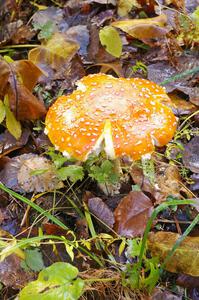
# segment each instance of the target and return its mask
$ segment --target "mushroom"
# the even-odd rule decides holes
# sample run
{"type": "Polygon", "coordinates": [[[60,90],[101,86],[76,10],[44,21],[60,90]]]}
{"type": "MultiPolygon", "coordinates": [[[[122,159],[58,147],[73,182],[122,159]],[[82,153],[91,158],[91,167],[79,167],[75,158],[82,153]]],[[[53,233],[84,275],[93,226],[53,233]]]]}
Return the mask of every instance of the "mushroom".
{"type": "Polygon", "coordinates": [[[103,146],[108,158],[113,159],[123,156],[127,156],[134,160],[137,160],[154,151],[155,146],[163,146],[171,140],[175,132],[177,123],[176,119],[170,107],[171,102],[164,89],[156,84],[147,80],[138,78],[115,78],[109,75],[98,73],[100,74],[93,74],[83,77],[77,84],[77,89],[70,95],[59,97],[50,108],[46,117],[46,125],[45,132],[49,137],[55,148],[63,153],[63,155],[75,158],[84,162],[93,151],[99,153],[103,146]]]}

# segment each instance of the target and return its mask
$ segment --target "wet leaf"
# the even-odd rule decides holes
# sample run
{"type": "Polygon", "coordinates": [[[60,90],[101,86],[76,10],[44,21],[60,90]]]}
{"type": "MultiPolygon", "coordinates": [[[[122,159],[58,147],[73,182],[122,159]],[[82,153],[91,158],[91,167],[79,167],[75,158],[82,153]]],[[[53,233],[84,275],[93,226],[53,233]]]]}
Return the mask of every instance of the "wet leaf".
{"type": "MultiPolygon", "coordinates": [[[[88,207],[92,214],[94,214],[97,218],[97,219],[102,221],[102,225],[105,224],[110,228],[114,228],[113,227],[115,221],[113,212],[110,209],[102,199],[98,197],[93,197],[95,198],[90,198],[88,201],[88,207]]],[[[106,228],[107,230],[107,227],[106,228]]]]}
{"type": "Polygon", "coordinates": [[[31,61],[45,71],[45,65],[49,66],[55,70],[59,71],[59,70],[64,64],[72,59],[72,58],[77,52],[79,48],[78,44],[72,41],[67,40],[64,34],[59,33],[55,33],[52,37],[51,39],[44,43],[40,46],[29,51],[28,56],[29,60],[31,61]]]}
{"type": "Polygon", "coordinates": [[[199,150],[198,152],[199,146],[199,136],[195,136],[189,143],[185,145],[184,151],[183,153],[183,157],[182,157],[184,165],[193,172],[195,173],[199,173],[199,150]]]}
{"type": "Polygon", "coordinates": [[[125,197],[121,200],[118,206],[114,211],[115,221],[115,229],[118,234],[123,236],[130,237],[134,237],[142,235],[145,229],[148,220],[153,210],[153,205],[150,199],[143,193],[139,191],[132,191],[125,197]]]}
{"type": "MultiPolygon", "coordinates": [[[[198,256],[199,246],[199,237],[186,237],[175,251],[171,258],[167,262],[165,269],[171,272],[188,274],[194,276],[199,276],[199,260],[198,256]]],[[[148,246],[153,256],[158,256],[162,262],[163,261],[178,239],[180,235],[175,233],[169,232],[158,232],[156,233],[150,233],[148,239],[148,246]]]]}
{"type": "Polygon", "coordinates": [[[65,300],[69,299],[72,300],[77,300],[81,295],[83,291],[84,284],[83,279],[77,278],[78,274],[78,269],[70,264],[61,262],[58,262],[45,269],[41,271],[39,275],[37,280],[30,283],[20,292],[19,297],[20,300],[29,300],[33,299],[37,300],[52,299],[57,299],[59,298],[65,300]]]}
{"type": "Polygon", "coordinates": [[[3,133],[0,136],[0,158],[13,151],[22,147],[27,143],[30,133],[31,132],[27,129],[24,129],[20,138],[21,139],[16,140],[7,130],[3,133]]]}
{"type": "Polygon", "coordinates": [[[101,44],[105,47],[107,52],[116,57],[120,57],[122,53],[122,42],[119,34],[116,29],[111,26],[106,26],[100,30],[99,35],[100,40],[101,44]]]}
{"type": "Polygon", "coordinates": [[[38,100],[32,93],[30,90],[20,83],[15,86],[14,85],[12,81],[11,86],[12,87],[8,90],[8,94],[10,105],[12,111],[16,112],[18,121],[19,120],[34,120],[39,119],[45,115],[46,113],[46,109],[43,102],[38,100]],[[16,103],[16,89],[17,91],[17,97],[18,101],[16,103]]]}
{"type": "Polygon", "coordinates": [[[146,44],[147,40],[163,37],[168,31],[165,27],[164,27],[167,21],[167,19],[165,15],[161,15],[153,18],[143,19],[133,19],[117,21],[110,24],[113,26],[120,29],[135,38],[144,41],[146,44]]]}
{"type": "Polygon", "coordinates": [[[0,63],[1,68],[0,69],[0,97],[4,97],[7,93],[9,100],[9,104],[12,111],[16,116],[18,120],[33,120],[41,117],[45,115],[46,111],[44,104],[35,97],[32,93],[32,89],[33,89],[42,73],[43,72],[30,61],[26,60],[14,61],[8,62],[1,58],[0,63]]]}

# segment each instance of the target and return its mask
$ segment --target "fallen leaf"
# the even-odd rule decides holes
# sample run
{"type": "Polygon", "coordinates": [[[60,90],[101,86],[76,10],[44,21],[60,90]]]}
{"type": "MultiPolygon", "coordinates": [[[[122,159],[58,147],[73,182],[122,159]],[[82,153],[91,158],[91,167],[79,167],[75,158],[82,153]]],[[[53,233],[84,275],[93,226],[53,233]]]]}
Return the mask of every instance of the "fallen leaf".
{"type": "Polygon", "coordinates": [[[10,63],[6,61],[2,58],[0,58],[0,87],[0,97],[3,99],[5,95],[8,95],[10,108],[15,115],[18,120],[34,120],[39,118],[45,115],[46,111],[44,104],[35,97],[32,93],[32,89],[33,89],[42,73],[40,69],[30,61],[26,60],[22,60],[11,62],[10,63]]]}
{"type": "Polygon", "coordinates": [[[199,146],[199,136],[195,136],[189,143],[185,145],[183,154],[182,159],[185,166],[186,167],[191,170],[191,171],[195,173],[199,173],[199,150],[198,152],[199,146]]]}
{"type": "Polygon", "coordinates": [[[151,44],[149,41],[151,39],[160,38],[165,36],[165,35],[168,31],[169,30],[165,28],[165,25],[167,21],[167,19],[165,15],[161,15],[153,18],[143,19],[131,19],[112,22],[111,25],[122,30],[123,31],[127,33],[134,38],[142,40],[143,42],[151,44]]]}
{"type": "Polygon", "coordinates": [[[198,55],[192,55],[194,54],[188,56],[184,55],[175,58],[175,67],[168,62],[159,62],[154,64],[148,65],[147,69],[148,73],[148,79],[159,84],[163,82],[167,92],[169,93],[175,91],[180,91],[189,96],[189,101],[196,105],[199,105],[199,89],[197,86],[197,74],[189,74],[175,80],[171,80],[171,82],[165,83],[170,78],[185,72],[199,67],[198,55]]]}
{"type": "Polygon", "coordinates": [[[61,188],[63,185],[62,181],[59,180],[57,175],[55,171],[55,168],[51,161],[45,158],[35,154],[22,154],[24,155],[17,156],[8,161],[0,173],[0,180],[8,187],[20,193],[25,192],[33,192],[37,193],[56,189],[57,188],[61,188]]]}
{"type": "MultiPolygon", "coordinates": [[[[192,191],[198,191],[199,189],[199,174],[193,174],[192,176],[191,174],[191,179],[192,179],[194,183],[190,185],[191,192],[192,191]]],[[[198,206],[198,212],[199,210],[199,204],[198,206]]]]}
{"type": "Polygon", "coordinates": [[[0,281],[7,287],[9,287],[15,289],[20,289],[30,281],[34,279],[34,275],[33,272],[24,272],[24,270],[21,266],[22,259],[20,258],[15,254],[11,254],[11,255],[7,257],[1,262],[0,263],[0,281]]]}
{"type": "Polygon", "coordinates": [[[30,132],[28,129],[24,129],[20,138],[20,139],[17,140],[6,130],[4,133],[0,134],[0,158],[15,150],[23,147],[28,141],[29,135],[30,137],[30,132]]]}
{"type": "Polygon", "coordinates": [[[48,68],[49,69],[52,69],[56,71],[59,71],[66,63],[72,59],[77,52],[79,48],[79,45],[75,42],[67,40],[64,34],[59,33],[55,33],[52,37],[52,38],[42,44],[42,45],[35,48],[29,51],[28,56],[29,60],[33,62],[34,64],[38,66],[45,71],[49,72],[48,68]]]}
{"type": "Polygon", "coordinates": [[[187,101],[178,95],[177,93],[173,92],[171,93],[168,94],[168,95],[174,105],[172,108],[173,111],[176,116],[190,115],[198,109],[195,105],[188,101],[187,101]]]}
{"type": "Polygon", "coordinates": [[[9,106],[5,105],[6,122],[6,127],[8,130],[15,138],[17,140],[21,137],[22,131],[20,122],[16,120],[16,119],[13,112],[10,110],[9,106]]]}
{"type": "Polygon", "coordinates": [[[114,212],[115,220],[115,229],[118,234],[122,236],[130,237],[134,237],[139,236],[143,234],[148,220],[153,210],[153,205],[151,201],[143,192],[137,191],[132,191],[126,196],[122,199],[117,207],[114,212]]]}
{"type": "Polygon", "coordinates": [[[64,10],[60,8],[52,6],[46,9],[42,10],[38,10],[32,17],[32,23],[34,28],[37,29],[41,29],[50,21],[52,25],[52,33],[58,32],[62,27],[65,31],[66,30],[68,29],[68,25],[67,20],[64,20],[64,10]]]}
{"type": "Polygon", "coordinates": [[[34,96],[30,90],[23,85],[19,83],[16,86],[12,80],[10,87],[7,92],[10,104],[10,106],[13,112],[15,112],[18,120],[34,120],[42,118],[46,113],[46,109],[43,102],[39,100],[34,96]],[[17,91],[17,98],[16,95],[16,89],[17,91]],[[16,102],[16,98],[18,99],[16,102]]]}
{"type": "Polygon", "coordinates": [[[2,100],[0,100],[0,125],[2,123],[6,115],[6,112],[4,104],[2,100]]]}
{"type": "Polygon", "coordinates": [[[100,41],[101,43],[105,48],[107,52],[116,57],[120,57],[122,53],[122,42],[119,34],[115,28],[111,26],[106,26],[100,30],[99,35],[100,41]]]}
{"type": "Polygon", "coordinates": [[[167,300],[181,300],[183,299],[181,295],[175,295],[175,294],[171,292],[166,290],[162,290],[162,289],[156,287],[151,296],[149,300],[164,300],[162,299],[167,300]]]}
{"type": "MultiPolygon", "coordinates": [[[[114,223],[115,221],[113,212],[110,209],[102,199],[98,197],[93,197],[88,200],[88,207],[91,213],[95,215],[98,218],[96,219],[103,222],[101,223],[100,221],[100,224],[104,224],[108,226],[109,228],[113,228],[114,223]]],[[[108,229],[106,226],[104,227],[107,229],[108,229]]]]}
{"type": "Polygon", "coordinates": [[[88,29],[86,25],[76,25],[78,26],[73,26],[69,28],[66,32],[66,37],[69,41],[73,41],[73,42],[78,44],[79,45],[79,49],[78,53],[83,56],[86,56],[87,54],[87,49],[89,42],[89,33],[88,29]]]}
{"type": "Polygon", "coordinates": [[[192,288],[199,287],[199,277],[187,275],[188,274],[179,274],[176,282],[177,284],[177,285],[181,286],[185,288],[192,288]]]}
{"type": "MultiPolygon", "coordinates": [[[[194,276],[199,276],[199,259],[198,255],[199,247],[199,237],[186,237],[175,251],[171,258],[168,261],[165,267],[165,269],[171,272],[175,273],[179,273],[188,274],[194,276]]],[[[167,255],[174,245],[176,241],[180,238],[180,235],[175,233],[169,232],[165,232],[161,231],[163,232],[150,233],[148,237],[148,247],[151,252],[152,256],[157,256],[161,259],[159,260],[163,262],[167,255]]]]}
{"type": "Polygon", "coordinates": [[[182,197],[180,193],[182,187],[180,183],[181,179],[178,168],[176,166],[167,164],[163,164],[158,167],[156,174],[156,181],[158,186],[159,194],[157,198],[157,202],[161,202],[165,201],[168,196],[172,196],[177,198],[181,198],[182,197]]]}

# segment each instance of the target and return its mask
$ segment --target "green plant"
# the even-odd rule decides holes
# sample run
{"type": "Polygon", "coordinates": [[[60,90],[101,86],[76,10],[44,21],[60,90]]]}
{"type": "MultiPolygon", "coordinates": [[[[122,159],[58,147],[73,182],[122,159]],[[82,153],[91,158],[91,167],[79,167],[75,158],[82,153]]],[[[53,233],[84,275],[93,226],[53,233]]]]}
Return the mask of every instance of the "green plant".
{"type": "Polygon", "coordinates": [[[145,247],[142,259],[142,272],[138,272],[138,259],[141,249],[141,239],[137,238],[137,239],[128,240],[127,255],[128,259],[133,259],[133,263],[129,263],[125,265],[126,269],[122,274],[122,281],[124,286],[130,286],[132,290],[133,289],[137,289],[146,290],[150,293],[156,285],[159,279],[160,274],[159,271],[159,262],[157,258],[150,258],[147,254],[147,247],[145,247]]]}
{"type": "Polygon", "coordinates": [[[146,76],[147,74],[147,66],[141,61],[136,61],[136,64],[135,65],[131,67],[132,73],[132,74],[137,72],[140,71],[146,76]]]}
{"type": "Polygon", "coordinates": [[[57,262],[48,267],[40,272],[37,280],[29,283],[26,287],[23,288],[19,294],[19,300],[29,300],[33,299],[37,300],[50,300],[55,299],[70,300],[74,300],[79,299],[83,292],[84,285],[84,281],[77,276],[79,272],[77,268],[68,263],[61,262],[57,262]]]}
{"type": "Polygon", "coordinates": [[[54,25],[52,21],[50,20],[48,21],[44,24],[40,24],[38,23],[34,24],[34,29],[36,30],[40,30],[39,35],[38,33],[38,38],[41,39],[47,40],[51,38],[53,34],[54,30],[54,25]]]}
{"type": "Polygon", "coordinates": [[[56,153],[52,146],[47,153],[51,158],[56,167],[58,176],[62,180],[70,179],[74,183],[79,180],[81,181],[84,177],[85,173],[88,173],[88,176],[100,183],[115,184],[119,179],[119,175],[116,169],[115,170],[115,165],[114,161],[108,160],[104,158],[103,154],[98,156],[94,155],[90,155],[87,160],[82,166],[74,164],[68,165],[69,166],[64,166],[65,163],[73,163],[76,161],[73,159],[69,159],[65,157],[60,153],[56,153]]]}

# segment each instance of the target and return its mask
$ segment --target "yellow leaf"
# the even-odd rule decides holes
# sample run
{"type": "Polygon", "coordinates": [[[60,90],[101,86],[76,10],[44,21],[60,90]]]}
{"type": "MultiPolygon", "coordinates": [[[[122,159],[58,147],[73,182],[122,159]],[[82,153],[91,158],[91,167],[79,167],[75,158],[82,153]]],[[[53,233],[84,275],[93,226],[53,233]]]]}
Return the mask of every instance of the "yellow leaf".
{"type": "MultiPolygon", "coordinates": [[[[171,272],[188,274],[192,276],[199,276],[199,237],[186,237],[175,251],[171,258],[168,261],[165,267],[165,269],[171,272]]],[[[169,232],[158,232],[156,233],[150,233],[148,239],[148,247],[151,252],[152,256],[158,256],[160,259],[160,261],[164,261],[164,260],[174,245],[176,241],[180,238],[180,235],[175,233],[169,232]]]]}
{"type": "Polygon", "coordinates": [[[13,113],[10,109],[8,105],[5,104],[6,121],[6,126],[9,132],[17,139],[19,139],[20,138],[22,133],[21,126],[20,122],[16,120],[16,119],[13,113]]]}
{"type": "Polygon", "coordinates": [[[167,19],[166,15],[162,14],[162,15],[152,18],[142,19],[130,19],[118,21],[111,23],[111,25],[122,30],[123,31],[127,33],[133,37],[140,40],[158,38],[156,37],[161,37],[166,32],[164,27],[167,21],[167,19]]]}
{"type": "Polygon", "coordinates": [[[75,55],[79,48],[78,44],[72,41],[67,40],[64,34],[59,33],[55,33],[52,37],[52,38],[40,46],[33,49],[29,51],[28,55],[29,61],[30,59],[33,63],[42,67],[42,65],[49,65],[56,70],[60,70],[58,69],[62,67],[62,65],[68,61],[75,55]]]}
{"type": "Polygon", "coordinates": [[[100,30],[99,35],[100,41],[103,46],[105,46],[107,52],[116,57],[120,57],[122,53],[122,42],[119,34],[116,29],[111,26],[106,26],[100,30]]]}
{"type": "Polygon", "coordinates": [[[5,107],[3,102],[2,101],[1,99],[0,101],[0,123],[2,123],[5,117],[5,107]]]}

